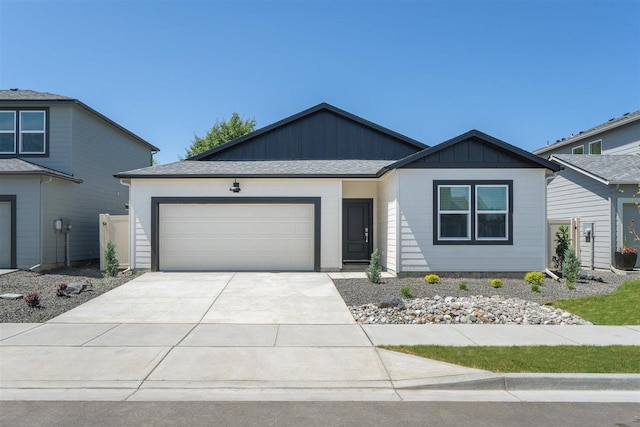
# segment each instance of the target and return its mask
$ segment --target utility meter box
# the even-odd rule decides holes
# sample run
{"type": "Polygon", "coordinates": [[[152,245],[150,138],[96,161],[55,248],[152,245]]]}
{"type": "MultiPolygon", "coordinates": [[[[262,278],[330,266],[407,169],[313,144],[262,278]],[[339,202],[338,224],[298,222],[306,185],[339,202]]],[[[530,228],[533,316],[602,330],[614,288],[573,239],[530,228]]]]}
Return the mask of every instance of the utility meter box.
{"type": "Polygon", "coordinates": [[[580,225],[582,225],[582,234],[585,242],[591,242],[594,236],[594,225],[596,225],[592,222],[584,222],[580,225]]]}
{"type": "Polygon", "coordinates": [[[53,220],[53,226],[54,230],[58,232],[67,233],[71,231],[72,227],[69,219],[67,218],[61,218],[53,220]]]}

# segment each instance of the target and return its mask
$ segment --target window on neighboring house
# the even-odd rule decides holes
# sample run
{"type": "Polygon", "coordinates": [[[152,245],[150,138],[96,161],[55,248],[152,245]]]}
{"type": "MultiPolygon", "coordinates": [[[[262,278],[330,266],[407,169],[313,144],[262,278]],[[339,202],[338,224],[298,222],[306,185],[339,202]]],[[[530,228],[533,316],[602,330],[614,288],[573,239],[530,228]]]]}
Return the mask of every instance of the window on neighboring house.
{"type": "Polygon", "coordinates": [[[593,155],[597,155],[601,154],[602,150],[602,140],[598,140],[593,142],[589,143],[589,154],[593,155]]]}
{"type": "Polygon", "coordinates": [[[21,109],[19,110],[4,110],[0,111],[0,155],[14,154],[37,155],[41,155],[46,154],[47,145],[46,116],[46,111],[42,110],[33,110],[21,109]]]}
{"type": "Polygon", "coordinates": [[[572,154],[584,154],[584,146],[582,145],[575,147],[572,150],[572,154]]]}
{"type": "Polygon", "coordinates": [[[435,197],[434,204],[434,244],[512,244],[512,181],[475,181],[471,182],[457,181],[435,181],[434,186],[435,197]]]}
{"type": "Polygon", "coordinates": [[[0,111],[0,154],[14,154],[16,150],[16,113],[13,111],[0,111]]]}

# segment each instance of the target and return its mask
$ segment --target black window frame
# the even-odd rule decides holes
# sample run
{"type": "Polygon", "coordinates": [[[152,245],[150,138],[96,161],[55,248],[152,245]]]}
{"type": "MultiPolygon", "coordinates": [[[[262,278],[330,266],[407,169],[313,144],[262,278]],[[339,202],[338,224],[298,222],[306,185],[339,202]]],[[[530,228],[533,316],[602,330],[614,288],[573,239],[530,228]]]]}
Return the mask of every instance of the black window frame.
{"type": "Polygon", "coordinates": [[[513,245],[513,180],[433,180],[433,245],[513,245]],[[477,219],[476,192],[476,186],[493,186],[506,186],[508,191],[507,234],[507,239],[492,240],[485,238],[480,239],[476,238],[477,219]],[[469,239],[464,240],[440,239],[439,234],[439,186],[470,186],[470,211],[469,209],[470,220],[469,239]]]}
{"type": "Polygon", "coordinates": [[[22,157],[26,158],[33,157],[49,157],[49,153],[50,115],[49,107],[8,107],[0,107],[0,111],[9,111],[15,113],[15,144],[13,153],[0,153],[0,158],[11,158],[22,157]],[[44,112],[44,153],[21,153],[21,129],[20,124],[21,116],[20,112],[28,112],[39,111],[44,112]]]}

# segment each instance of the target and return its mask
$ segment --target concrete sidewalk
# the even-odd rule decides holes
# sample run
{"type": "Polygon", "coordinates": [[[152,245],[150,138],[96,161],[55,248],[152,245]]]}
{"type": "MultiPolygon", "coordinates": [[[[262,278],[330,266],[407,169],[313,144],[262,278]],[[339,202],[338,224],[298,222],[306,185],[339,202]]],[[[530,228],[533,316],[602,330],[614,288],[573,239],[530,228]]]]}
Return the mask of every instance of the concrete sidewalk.
{"type": "Polygon", "coordinates": [[[573,401],[578,396],[589,401],[640,401],[640,375],[502,375],[375,348],[380,344],[506,345],[609,344],[640,345],[640,327],[440,325],[357,325],[326,274],[270,273],[149,273],[44,324],[0,324],[0,400],[85,400],[442,400],[472,399],[505,401],[547,399],[540,391],[554,390],[555,399],[573,401]]]}

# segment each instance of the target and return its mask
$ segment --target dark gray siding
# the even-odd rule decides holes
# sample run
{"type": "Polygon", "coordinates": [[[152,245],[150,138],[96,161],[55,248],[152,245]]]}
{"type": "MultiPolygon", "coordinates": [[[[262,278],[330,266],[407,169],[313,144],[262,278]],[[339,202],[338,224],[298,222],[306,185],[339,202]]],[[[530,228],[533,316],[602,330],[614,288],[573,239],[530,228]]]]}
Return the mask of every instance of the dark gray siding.
{"type": "Polygon", "coordinates": [[[399,159],[419,151],[419,148],[392,136],[327,110],[321,110],[278,127],[203,158],[200,160],[314,160],[365,159],[376,160],[399,159]]]}
{"type": "Polygon", "coordinates": [[[470,138],[428,155],[401,167],[406,168],[493,168],[497,167],[504,168],[524,168],[541,167],[538,165],[534,165],[532,162],[506,150],[475,138],[470,138]]]}

